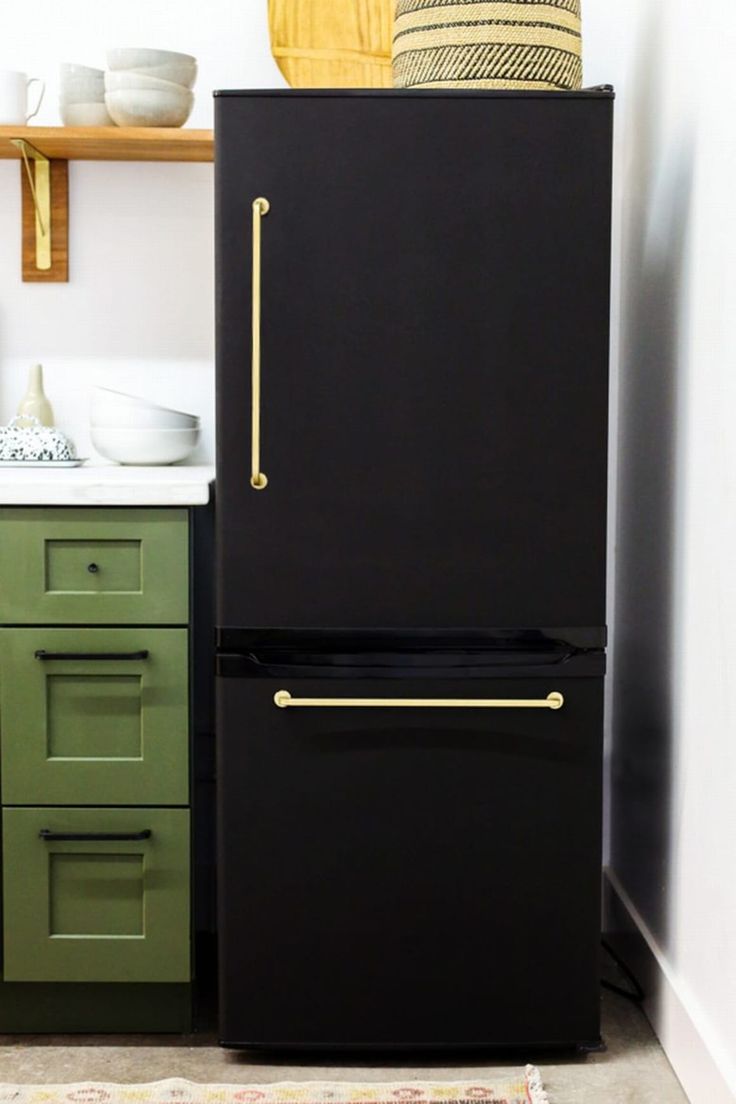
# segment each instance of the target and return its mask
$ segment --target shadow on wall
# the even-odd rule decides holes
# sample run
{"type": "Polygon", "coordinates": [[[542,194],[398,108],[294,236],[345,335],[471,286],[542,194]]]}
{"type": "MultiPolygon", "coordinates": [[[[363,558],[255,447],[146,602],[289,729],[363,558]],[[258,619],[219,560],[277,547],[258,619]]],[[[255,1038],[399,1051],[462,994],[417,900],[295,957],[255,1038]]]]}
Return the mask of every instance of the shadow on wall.
{"type": "Polygon", "coordinates": [[[618,516],[616,549],[615,636],[611,766],[611,867],[659,943],[667,946],[674,718],[673,713],[674,564],[678,474],[677,459],[681,445],[678,412],[682,342],[687,321],[686,291],[688,226],[692,188],[693,132],[683,118],[670,128],[662,112],[664,75],[661,54],[661,23],[656,12],[641,38],[627,121],[629,161],[624,170],[624,223],[619,435],[618,516]]]}

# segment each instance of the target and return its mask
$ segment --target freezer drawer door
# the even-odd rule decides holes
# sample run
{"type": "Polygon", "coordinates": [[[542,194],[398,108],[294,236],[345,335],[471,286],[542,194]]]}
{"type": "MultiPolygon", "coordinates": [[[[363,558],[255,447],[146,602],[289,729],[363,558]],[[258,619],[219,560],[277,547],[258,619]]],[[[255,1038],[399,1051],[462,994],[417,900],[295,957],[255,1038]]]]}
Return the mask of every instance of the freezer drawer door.
{"type": "Polygon", "coordinates": [[[219,624],[237,626],[445,628],[602,624],[605,617],[605,577],[611,98],[402,94],[310,96],[293,93],[219,97],[217,101],[217,331],[219,624]],[[252,392],[253,288],[260,288],[260,389],[252,392]],[[255,419],[265,490],[251,487],[255,419]],[[264,196],[271,206],[259,216],[255,255],[252,243],[253,201],[264,196]]]}
{"type": "Polygon", "coordinates": [[[601,800],[602,679],[549,679],[347,680],[219,679],[220,1036],[225,1044],[260,1046],[440,1046],[592,1043],[599,1038],[598,970],[601,800]]]}

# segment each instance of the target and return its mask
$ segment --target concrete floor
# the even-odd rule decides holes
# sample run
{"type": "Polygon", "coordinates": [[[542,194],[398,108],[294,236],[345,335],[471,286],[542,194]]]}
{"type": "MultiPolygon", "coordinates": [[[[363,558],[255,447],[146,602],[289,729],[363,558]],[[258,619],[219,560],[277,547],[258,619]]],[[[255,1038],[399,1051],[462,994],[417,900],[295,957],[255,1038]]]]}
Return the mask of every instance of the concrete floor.
{"type": "MultiPolygon", "coordinates": [[[[242,1053],[220,1050],[209,1037],[133,1036],[110,1037],[0,1036],[0,1081],[6,1083],[60,1083],[86,1081],[145,1082],[177,1076],[200,1082],[251,1083],[285,1080],[381,1081],[386,1080],[449,1080],[483,1075],[493,1068],[524,1065],[521,1060],[449,1066],[403,1065],[398,1066],[334,1064],[274,1065],[242,1053]]],[[[607,992],[603,995],[603,1032],[607,1050],[582,1057],[563,1060],[543,1055],[525,1055],[523,1059],[538,1063],[552,1104],[688,1104],[686,1099],[642,1012],[627,1000],[607,992]]]]}

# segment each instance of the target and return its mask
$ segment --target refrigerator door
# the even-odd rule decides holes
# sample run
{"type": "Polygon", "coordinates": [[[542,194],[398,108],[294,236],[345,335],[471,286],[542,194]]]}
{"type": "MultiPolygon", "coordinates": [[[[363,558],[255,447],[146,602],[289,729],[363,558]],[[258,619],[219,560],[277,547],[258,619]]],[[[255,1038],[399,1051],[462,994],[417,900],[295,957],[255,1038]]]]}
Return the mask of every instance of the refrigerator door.
{"type": "Polygon", "coordinates": [[[238,626],[438,628],[599,625],[605,620],[605,576],[611,97],[605,94],[296,92],[223,94],[216,99],[219,625],[238,626]],[[264,490],[252,488],[252,291],[260,285],[260,393],[255,402],[264,490]],[[267,198],[270,210],[254,218],[261,251],[252,251],[253,200],[267,198]]]}
{"type": "Polygon", "coordinates": [[[220,1037],[225,1045],[263,1047],[430,1047],[592,1044],[599,1038],[598,942],[599,936],[602,677],[575,676],[574,662],[544,677],[326,678],[260,677],[257,662],[250,677],[219,678],[220,1037]]]}

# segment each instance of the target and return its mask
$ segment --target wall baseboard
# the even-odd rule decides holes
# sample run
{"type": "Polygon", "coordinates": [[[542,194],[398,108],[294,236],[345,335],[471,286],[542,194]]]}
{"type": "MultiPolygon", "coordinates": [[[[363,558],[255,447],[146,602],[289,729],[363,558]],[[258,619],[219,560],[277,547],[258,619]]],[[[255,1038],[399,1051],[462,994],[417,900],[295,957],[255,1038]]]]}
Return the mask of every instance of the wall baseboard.
{"type": "Polygon", "coordinates": [[[708,1028],[673,971],[664,954],[613,870],[604,869],[604,929],[608,939],[639,980],[648,995],[644,1003],[644,1010],[691,1104],[736,1104],[736,1071],[729,1069],[731,1061],[728,1055],[717,1055],[718,1048],[708,1041],[708,1028]]]}

